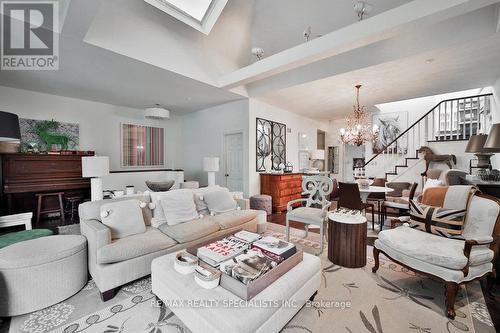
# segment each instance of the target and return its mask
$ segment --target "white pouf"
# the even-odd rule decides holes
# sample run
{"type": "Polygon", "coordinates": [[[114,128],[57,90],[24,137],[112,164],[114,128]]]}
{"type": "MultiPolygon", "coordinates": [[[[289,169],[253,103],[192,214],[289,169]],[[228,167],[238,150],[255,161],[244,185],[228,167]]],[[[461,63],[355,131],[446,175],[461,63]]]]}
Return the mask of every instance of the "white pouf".
{"type": "Polygon", "coordinates": [[[10,317],[33,312],[60,302],[75,294],[86,284],[88,275],[87,270],[87,243],[85,237],[77,235],[56,235],[20,242],[0,249],[0,317],[10,317]]]}

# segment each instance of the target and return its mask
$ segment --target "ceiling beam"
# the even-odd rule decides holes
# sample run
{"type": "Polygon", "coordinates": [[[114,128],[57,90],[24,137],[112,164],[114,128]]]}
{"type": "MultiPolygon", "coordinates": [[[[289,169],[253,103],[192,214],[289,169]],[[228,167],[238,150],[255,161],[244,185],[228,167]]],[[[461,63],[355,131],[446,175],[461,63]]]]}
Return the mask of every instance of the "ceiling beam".
{"type": "Polygon", "coordinates": [[[404,5],[397,7],[375,16],[367,20],[361,21],[335,31],[306,43],[293,47],[221,77],[218,82],[220,86],[228,89],[247,84],[302,66],[386,39],[390,38],[419,26],[432,24],[500,1],[500,0],[415,0],[404,5]]]}
{"type": "Polygon", "coordinates": [[[500,6],[498,6],[497,9],[497,22],[496,31],[497,33],[500,32],[500,6]]]}
{"type": "Polygon", "coordinates": [[[69,37],[79,40],[84,40],[85,37],[103,1],[104,0],[70,0],[69,8],[67,9],[62,30],[62,36],[69,37]]]}

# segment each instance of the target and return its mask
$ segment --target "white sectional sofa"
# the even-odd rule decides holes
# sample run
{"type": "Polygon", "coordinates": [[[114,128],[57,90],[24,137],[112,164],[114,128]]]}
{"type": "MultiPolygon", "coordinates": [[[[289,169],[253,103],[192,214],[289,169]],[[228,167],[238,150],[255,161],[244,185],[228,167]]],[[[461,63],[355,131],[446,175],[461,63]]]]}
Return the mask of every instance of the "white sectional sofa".
{"type": "MultiPolygon", "coordinates": [[[[164,224],[157,227],[151,226],[152,212],[148,207],[143,208],[143,214],[146,232],[118,239],[112,239],[110,228],[102,223],[101,212],[101,206],[107,203],[131,199],[125,197],[117,199],[82,203],[79,207],[79,212],[82,235],[86,236],[88,243],[88,265],[89,271],[100,291],[103,302],[114,297],[115,288],[151,273],[151,263],[154,258],[186,248],[200,243],[217,236],[241,229],[256,232],[258,224],[266,223],[266,213],[249,209],[248,199],[236,200],[240,208],[235,210],[213,216],[209,215],[179,224],[173,225],[164,224]]],[[[147,203],[151,203],[151,195],[133,198],[147,203]]],[[[186,190],[173,190],[172,192],[186,190]]]]}

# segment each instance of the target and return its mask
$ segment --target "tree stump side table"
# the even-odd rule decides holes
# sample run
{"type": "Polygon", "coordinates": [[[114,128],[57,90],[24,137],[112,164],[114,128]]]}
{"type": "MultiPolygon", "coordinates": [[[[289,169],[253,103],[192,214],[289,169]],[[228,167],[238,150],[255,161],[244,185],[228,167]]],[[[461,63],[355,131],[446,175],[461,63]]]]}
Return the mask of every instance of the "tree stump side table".
{"type": "Polygon", "coordinates": [[[328,259],[333,263],[343,267],[352,268],[358,268],[366,266],[367,250],[367,220],[364,216],[355,221],[349,220],[341,216],[331,213],[329,214],[328,229],[328,259]]]}

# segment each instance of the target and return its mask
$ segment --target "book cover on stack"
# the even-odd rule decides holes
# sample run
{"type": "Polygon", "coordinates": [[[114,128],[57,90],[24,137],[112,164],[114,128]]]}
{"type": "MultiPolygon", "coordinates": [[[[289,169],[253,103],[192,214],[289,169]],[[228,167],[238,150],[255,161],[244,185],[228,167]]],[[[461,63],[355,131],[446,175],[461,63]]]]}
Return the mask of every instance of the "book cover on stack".
{"type": "Polygon", "coordinates": [[[272,258],[274,254],[274,256],[278,256],[286,260],[297,252],[296,246],[292,243],[270,236],[266,236],[259,240],[255,241],[252,245],[252,249],[258,249],[268,256],[272,258]]]}
{"type": "Polygon", "coordinates": [[[244,230],[243,230],[234,234],[235,237],[240,239],[246,242],[251,243],[260,239],[261,237],[259,234],[251,232],[244,230]]]}
{"type": "Polygon", "coordinates": [[[230,236],[206,245],[202,247],[198,248],[197,253],[198,258],[210,265],[216,268],[222,262],[230,259],[242,253],[249,248],[249,243],[235,237],[230,236]]]}
{"type": "Polygon", "coordinates": [[[224,262],[220,264],[220,270],[226,274],[240,281],[246,285],[252,281],[258,278],[277,265],[278,263],[269,258],[258,251],[250,250],[247,253],[241,254],[230,260],[224,262]]]}

